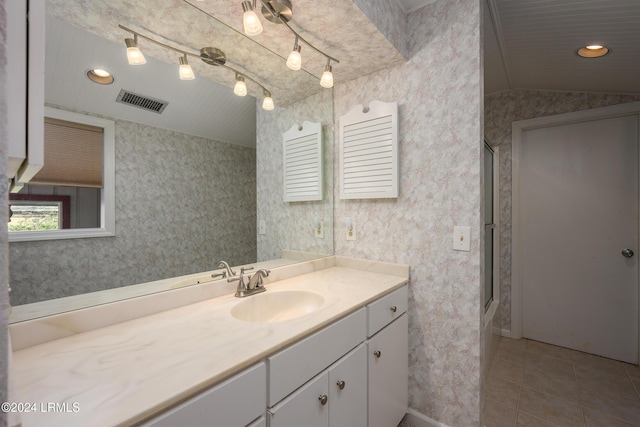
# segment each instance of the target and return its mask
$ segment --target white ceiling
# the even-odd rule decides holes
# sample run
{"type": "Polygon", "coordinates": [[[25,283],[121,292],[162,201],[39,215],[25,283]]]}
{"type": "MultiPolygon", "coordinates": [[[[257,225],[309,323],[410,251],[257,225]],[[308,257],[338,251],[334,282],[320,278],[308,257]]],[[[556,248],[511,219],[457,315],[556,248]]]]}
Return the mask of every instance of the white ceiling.
{"type": "Polygon", "coordinates": [[[577,91],[640,94],[640,0],[486,0],[484,24],[485,46],[485,94],[512,89],[527,89],[561,91],[577,91]],[[610,53],[604,57],[591,59],[581,58],[575,53],[577,49],[588,44],[601,44],[610,48],[610,53]]]}
{"type": "MultiPolygon", "coordinates": [[[[254,77],[271,90],[277,109],[322,90],[317,82],[326,62],[322,56],[303,46],[303,71],[291,72],[284,64],[294,39],[285,27],[262,21],[266,31],[256,38],[244,37],[241,26],[241,2],[237,0],[109,0],[47,0],[47,29],[46,96],[48,102],[241,145],[255,145],[255,98],[230,95],[235,75],[227,70],[205,64],[196,59],[189,60],[197,76],[195,81],[185,82],[177,78],[177,54],[140,40],[149,63],[141,68],[128,66],[124,58],[124,38],[131,35],[117,27],[122,24],[189,52],[204,46],[214,46],[226,51],[228,63],[254,77]],[[121,88],[170,102],[162,116],[115,103],[115,97],[121,88]],[[116,82],[110,86],[92,85],[84,76],[85,70],[98,65],[111,69],[116,75],[116,82]]],[[[640,0],[484,0],[485,94],[512,89],[607,92],[640,94],[640,0]],[[603,58],[589,60],[578,57],[574,50],[594,41],[611,47],[611,53],[603,58]]],[[[333,65],[336,84],[402,63],[406,60],[351,0],[295,0],[294,19],[290,22],[304,36],[341,62],[333,65]],[[333,14],[323,13],[329,2],[333,14]]],[[[405,13],[411,13],[437,0],[387,0],[397,2],[405,13]]],[[[250,94],[262,100],[262,90],[248,83],[250,94]]]]}
{"type": "MultiPolygon", "coordinates": [[[[511,89],[522,89],[640,94],[640,0],[484,0],[484,49],[485,95],[511,89]],[[579,58],[575,53],[577,49],[588,44],[602,44],[609,47],[611,51],[606,57],[592,59],[579,58]]],[[[433,2],[432,0],[395,0],[407,14],[433,2]]]]}
{"type": "Polygon", "coordinates": [[[177,73],[177,66],[166,63],[147,55],[147,64],[142,67],[130,66],[127,62],[123,44],[110,41],[61,21],[51,16],[46,16],[45,97],[47,103],[71,108],[78,111],[91,112],[112,118],[126,120],[244,146],[255,147],[256,133],[256,102],[254,97],[238,97],[227,87],[204,77],[189,81],[179,81],[177,73]],[[114,102],[122,88],[137,94],[168,101],[168,105],[161,114],[114,102]],[[97,85],[85,77],[86,70],[94,68],[106,68],[116,77],[112,85],[97,85]]]}

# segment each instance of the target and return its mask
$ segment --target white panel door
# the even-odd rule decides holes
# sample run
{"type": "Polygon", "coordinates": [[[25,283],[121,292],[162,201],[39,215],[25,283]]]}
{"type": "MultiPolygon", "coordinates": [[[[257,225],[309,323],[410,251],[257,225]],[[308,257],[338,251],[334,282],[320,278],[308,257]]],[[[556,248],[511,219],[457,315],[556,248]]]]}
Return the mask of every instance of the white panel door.
{"type": "Polygon", "coordinates": [[[528,130],[523,133],[522,154],[522,204],[523,336],[528,338],[632,363],[638,361],[638,191],[638,116],[634,115],[528,130]],[[622,252],[627,249],[633,250],[634,256],[625,257],[622,252]]]}

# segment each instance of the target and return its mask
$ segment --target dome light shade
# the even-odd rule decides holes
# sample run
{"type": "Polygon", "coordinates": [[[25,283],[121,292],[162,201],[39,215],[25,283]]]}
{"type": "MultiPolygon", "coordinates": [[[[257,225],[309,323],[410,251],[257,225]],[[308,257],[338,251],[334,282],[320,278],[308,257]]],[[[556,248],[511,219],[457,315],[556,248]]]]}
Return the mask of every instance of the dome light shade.
{"type": "Polygon", "coordinates": [[[334,83],[333,80],[332,68],[331,65],[327,64],[327,65],[324,72],[321,77],[320,81],[320,85],[325,88],[332,88],[334,83]]]}
{"type": "Polygon", "coordinates": [[[139,65],[146,64],[146,59],[140,50],[137,45],[137,36],[134,36],[134,39],[129,38],[125,39],[125,41],[127,48],[127,57],[129,65],[139,65]]]}
{"type": "Polygon", "coordinates": [[[262,108],[265,110],[270,111],[274,109],[274,103],[270,93],[267,91],[264,92],[265,97],[263,101],[262,108]]]}
{"type": "Polygon", "coordinates": [[[236,83],[234,89],[234,93],[238,96],[246,96],[247,94],[247,88],[246,84],[244,80],[244,77],[237,75],[236,78],[236,83]]]}
{"type": "Polygon", "coordinates": [[[272,98],[270,97],[265,97],[263,103],[263,109],[269,111],[270,111],[274,109],[274,103],[272,98]]]}
{"type": "Polygon", "coordinates": [[[244,11],[243,16],[243,25],[245,34],[249,36],[256,36],[262,33],[263,27],[257,14],[253,11],[253,6],[250,1],[243,1],[242,6],[244,11]]]}
{"type": "Polygon", "coordinates": [[[296,71],[301,69],[301,64],[302,60],[301,55],[301,47],[298,42],[297,37],[293,49],[288,58],[286,64],[289,69],[296,71]]]}
{"type": "Polygon", "coordinates": [[[183,56],[185,57],[180,57],[179,60],[180,60],[179,75],[181,80],[194,80],[195,76],[193,71],[191,67],[188,63],[186,55],[183,56]]]}

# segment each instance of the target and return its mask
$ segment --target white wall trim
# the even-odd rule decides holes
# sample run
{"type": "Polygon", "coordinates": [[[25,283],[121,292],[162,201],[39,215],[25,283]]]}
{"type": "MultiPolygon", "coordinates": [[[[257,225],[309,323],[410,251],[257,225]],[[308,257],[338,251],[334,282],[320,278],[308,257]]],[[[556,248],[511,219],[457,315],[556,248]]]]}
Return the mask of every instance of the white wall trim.
{"type": "Polygon", "coordinates": [[[403,422],[407,423],[415,427],[449,427],[449,426],[433,419],[412,409],[408,409],[407,413],[403,419],[403,422]]]}
{"type": "Polygon", "coordinates": [[[522,337],[523,320],[522,315],[523,306],[522,293],[522,246],[521,223],[522,219],[521,204],[521,186],[522,140],[524,131],[532,129],[568,124],[635,114],[640,114],[640,101],[623,104],[537,118],[513,122],[512,127],[512,273],[511,296],[511,325],[510,338],[518,339],[522,337]]]}

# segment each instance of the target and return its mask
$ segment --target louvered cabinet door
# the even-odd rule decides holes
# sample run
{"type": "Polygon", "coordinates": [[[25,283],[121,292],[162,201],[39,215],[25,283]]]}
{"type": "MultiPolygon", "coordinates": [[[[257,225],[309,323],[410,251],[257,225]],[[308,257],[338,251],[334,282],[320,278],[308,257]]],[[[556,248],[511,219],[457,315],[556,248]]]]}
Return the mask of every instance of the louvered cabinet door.
{"type": "Polygon", "coordinates": [[[362,105],[357,106],[340,118],[340,199],[394,198],[398,197],[399,190],[398,147],[397,102],[385,103],[374,100],[366,112],[362,105]]]}
{"type": "Polygon", "coordinates": [[[302,126],[295,125],[283,134],[283,198],[285,202],[312,201],[319,201],[323,199],[323,162],[322,129],[321,123],[313,123],[305,121],[302,126]]]}

